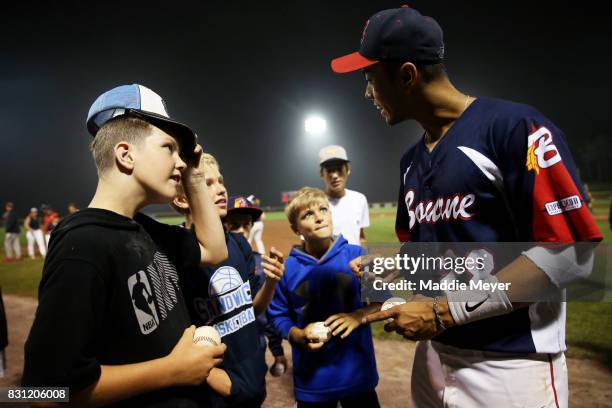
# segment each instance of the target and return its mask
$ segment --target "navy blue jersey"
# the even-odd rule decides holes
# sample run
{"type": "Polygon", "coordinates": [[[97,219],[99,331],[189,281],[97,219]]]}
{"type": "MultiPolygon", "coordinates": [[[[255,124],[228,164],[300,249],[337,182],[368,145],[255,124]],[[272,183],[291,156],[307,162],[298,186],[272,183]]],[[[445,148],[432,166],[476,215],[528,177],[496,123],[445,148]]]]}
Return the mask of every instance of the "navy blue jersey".
{"type": "MultiPolygon", "coordinates": [[[[563,133],[543,115],[530,106],[487,98],[477,98],[452,126],[430,153],[421,139],[402,156],[396,228],[397,237],[403,242],[569,242],[601,239],[601,235],[585,202],[585,196],[563,133]]],[[[452,328],[437,339],[457,347],[511,352],[559,352],[565,349],[564,339],[565,305],[557,303],[558,310],[545,318],[538,315],[538,303],[510,314],[452,328]]]]}
{"type": "Polygon", "coordinates": [[[185,271],[181,277],[187,303],[193,323],[197,326],[209,325],[214,327],[220,334],[223,342],[227,347],[221,368],[227,372],[232,382],[230,398],[223,398],[210,390],[210,405],[214,407],[223,407],[264,401],[265,392],[265,375],[267,370],[264,357],[264,347],[260,342],[253,301],[262,281],[255,273],[255,263],[251,247],[242,235],[226,232],[226,240],[228,251],[228,259],[221,264],[209,267],[201,267],[185,271]]]}

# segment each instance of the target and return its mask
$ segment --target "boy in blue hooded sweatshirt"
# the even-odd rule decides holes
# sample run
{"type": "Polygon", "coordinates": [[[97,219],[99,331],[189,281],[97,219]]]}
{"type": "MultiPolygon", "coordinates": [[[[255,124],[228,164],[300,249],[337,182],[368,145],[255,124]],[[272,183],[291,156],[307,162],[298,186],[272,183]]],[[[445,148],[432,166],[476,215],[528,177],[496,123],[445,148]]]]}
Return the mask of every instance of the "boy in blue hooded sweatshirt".
{"type": "Polygon", "coordinates": [[[275,329],[291,342],[292,347],[295,395],[298,408],[313,407],[336,407],[339,401],[343,407],[380,407],[375,389],[378,377],[370,327],[361,325],[362,316],[380,308],[380,302],[365,306],[361,298],[361,284],[349,269],[349,262],[364,253],[360,246],[349,244],[342,236],[334,237],[331,214],[326,194],[319,189],[304,187],[292,199],[285,211],[294,232],[303,238],[302,247],[293,247],[285,264],[285,272],[278,285],[273,299],[268,309],[268,315],[275,329]],[[331,339],[326,342],[320,341],[312,329],[315,322],[323,322],[331,331],[331,339]]]}

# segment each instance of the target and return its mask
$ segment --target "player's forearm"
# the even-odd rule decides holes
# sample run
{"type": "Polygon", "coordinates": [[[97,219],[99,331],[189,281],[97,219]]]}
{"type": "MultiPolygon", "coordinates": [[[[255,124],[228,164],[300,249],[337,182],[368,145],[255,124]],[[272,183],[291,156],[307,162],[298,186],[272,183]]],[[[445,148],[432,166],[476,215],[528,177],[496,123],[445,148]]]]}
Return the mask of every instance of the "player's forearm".
{"type": "Polygon", "coordinates": [[[207,378],[207,384],[217,393],[224,397],[230,396],[232,383],[230,378],[226,371],[218,368],[213,368],[207,378]]]}
{"type": "Polygon", "coordinates": [[[71,405],[78,406],[102,406],[133,397],[145,393],[175,385],[174,380],[176,376],[171,367],[163,357],[155,360],[139,363],[113,366],[101,365],[101,374],[97,382],[71,398],[71,405]]]}
{"type": "Polygon", "coordinates": [[[551,288],[552,284],[548,276],[533,262],[525,256],[520,256],[509,264],[495,275],[500,283],[509,283],[506,293],[514,308],[522,307],[530,304],[530,302],[525,302],[526,299],[535,299],[540,295],[544,293],[551,288]]]}
{"type": "Polygon", "coordinates": [[[190,183],[185,186],[186,195],[189,202],[191,214],[197,238],[200,244],[201,256],[201,264],[217,264],[222,262],[227,259],[228,255],[223,228],[217,211],[206,187],[205,183],[190,183]]]}
{"type": "Polygon", "coordinates": [[[256,316],[257,316],[264,312],[271,302],[274,296],[276,285],[276,283],[266,279],[264,284],[260,290],[257,293],[253,302],[254,311],[256,316]]]}
{"type": "Polygon", "coordinates": [[[382,304],[378,302],[373,302],[360,309],[358,309],[354,312],[357,312],[363,316],[360,317],[363,317],[369,314],[377,312],[381,309],[382,304]]]}

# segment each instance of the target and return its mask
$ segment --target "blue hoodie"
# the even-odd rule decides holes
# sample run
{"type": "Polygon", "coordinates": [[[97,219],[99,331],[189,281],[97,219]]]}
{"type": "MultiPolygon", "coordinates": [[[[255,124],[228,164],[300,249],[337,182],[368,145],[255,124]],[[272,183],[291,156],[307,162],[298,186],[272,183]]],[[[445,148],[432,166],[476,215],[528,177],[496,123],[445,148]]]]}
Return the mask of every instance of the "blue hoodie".
{"type": "MultiPolygon", "coordinates": [[[[275,295],[268,309],[268,315],[274,327],[286,339],[292,327],[296,326],[302,329],[312,322],[324,321],[333,314],[351,312],[365,306],[361,299],[361,284],[348,267],[349,261],[365,253],[361,247],[349,243],[340,235],[321,259],[317,259],[297,247],[293,247],[285,264],[285,272],[276,289],[275,295]]],[[[344,340],[334,336],[319,352],[309,352],[301,348],[292,346],[295,395],[296,400],[307,402],[325,402],[351,397],[361,393],[375,390],[378,379],[370,326],[360,326],[344,340]]]]}

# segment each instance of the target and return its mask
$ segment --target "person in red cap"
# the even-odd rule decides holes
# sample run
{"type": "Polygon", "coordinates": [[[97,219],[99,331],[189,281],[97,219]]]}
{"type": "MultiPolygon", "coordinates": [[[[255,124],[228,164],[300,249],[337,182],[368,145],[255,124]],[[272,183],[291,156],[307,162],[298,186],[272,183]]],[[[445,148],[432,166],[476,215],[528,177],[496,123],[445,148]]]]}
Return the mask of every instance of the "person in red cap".
{"type": "MultiPolygon", "coordinates": [[[[424,134],[402,157],[396,226],[396,233],[401,242],[430,242],[473,243],[512,242],[522,243],[599,241],[602,237],[586,204],[585,195],[563,133],[547,118],[530,106],[484,97],[475,98],[460,91],[452,84],[445,70],[443,33],[437,22],[409,6],[377,12],[366,22],[359,51],[331,61],[332,70],[338,73],[363,71],[366,81],[365,97],[372,102],[387,124],[392,125],[411,119],[423,126],[424,134]]],[[[553,248],[532,244],[527,249],[481,273],[464,278],[476,283],[508,289],[485,291],[471,284],[467,290],[440,290],[440,296],[419,295],[402,305],[366,316],[363,323],[393,319],[385,328],[418,341],[412,376],[413,406],[568,406],[567,368],[565,361],[565,302],[541,298],[542,288],[553,291],[558,299],[564,299],[566,285],[579,277],[588,276],[593,266],[593,245],[570,245],[553,248]]],[[[360,274],[361,259],[351,262],[355,273],[360,274]]],[[[454,278],[458,271],[452,270],[445,279],[454,278]]]]}

